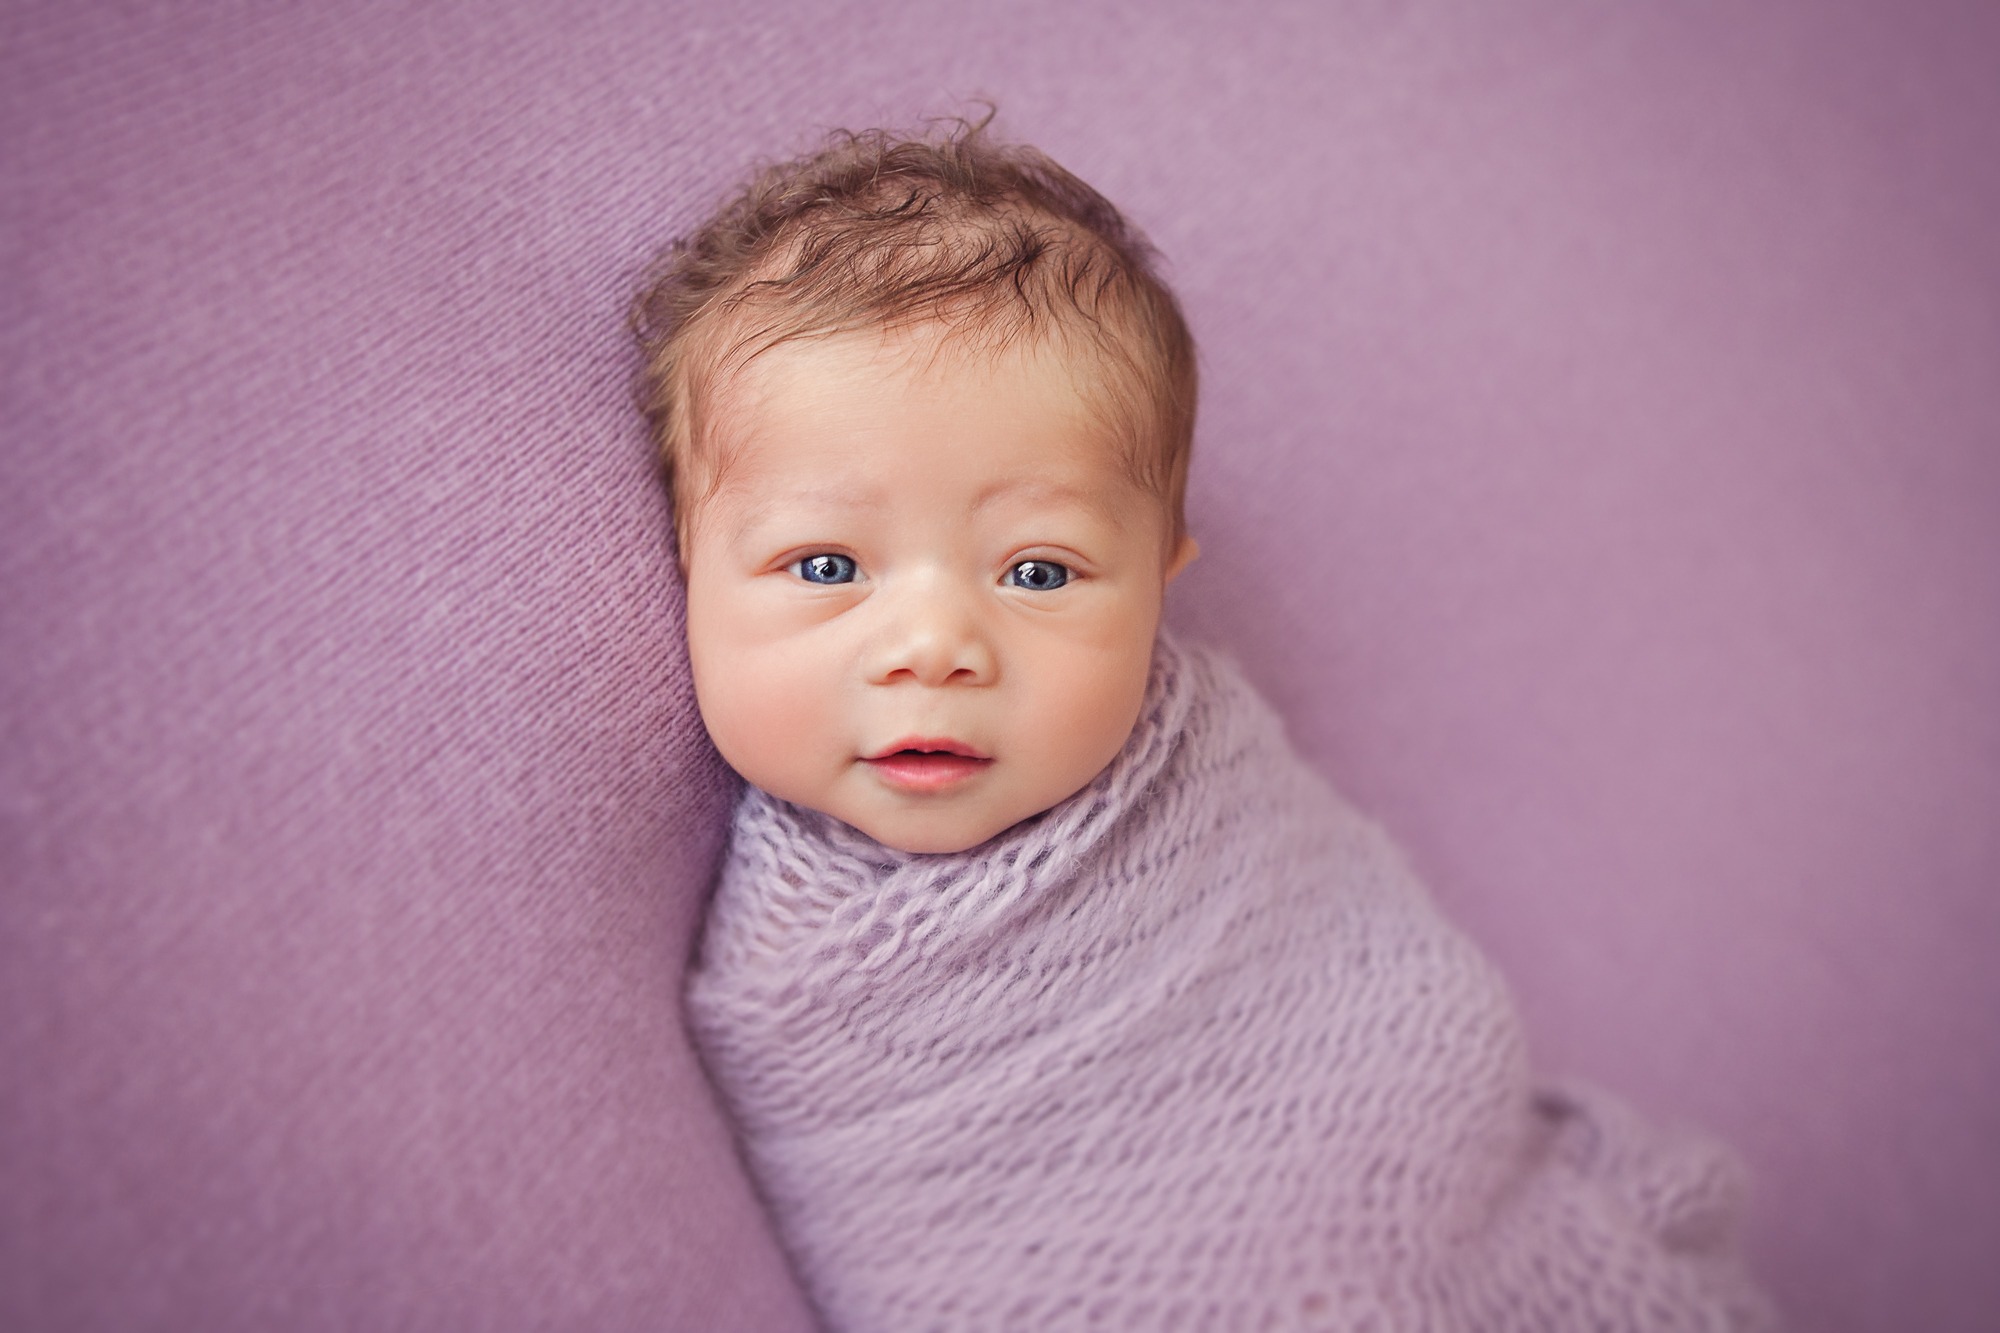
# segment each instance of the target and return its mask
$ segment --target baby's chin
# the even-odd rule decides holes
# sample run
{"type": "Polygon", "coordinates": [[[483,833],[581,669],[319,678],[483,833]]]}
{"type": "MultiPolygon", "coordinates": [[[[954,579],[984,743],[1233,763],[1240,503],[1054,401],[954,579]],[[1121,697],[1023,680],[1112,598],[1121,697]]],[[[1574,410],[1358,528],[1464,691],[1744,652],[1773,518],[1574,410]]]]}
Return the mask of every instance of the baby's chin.
{"type": "Polygon", "coordinates": [[[904,853],[941,855],[970,851],[1041,815],[1061,800],[1000,805],[919,798],[882,805],[870,800],[843,808],[822,808],[822,812],[849,825],[881,845],[904,853]]]}
{"type": "Polygon", "coordinates": [[[878,843],[897,851],[916,854],[952,854],[971,850],[993,840],[1019,824],[1043,812],[1039,810],[996,823],[994,817],[973,821],[959,819],[911,817],[875,818],[828,812],[878,843]]]}

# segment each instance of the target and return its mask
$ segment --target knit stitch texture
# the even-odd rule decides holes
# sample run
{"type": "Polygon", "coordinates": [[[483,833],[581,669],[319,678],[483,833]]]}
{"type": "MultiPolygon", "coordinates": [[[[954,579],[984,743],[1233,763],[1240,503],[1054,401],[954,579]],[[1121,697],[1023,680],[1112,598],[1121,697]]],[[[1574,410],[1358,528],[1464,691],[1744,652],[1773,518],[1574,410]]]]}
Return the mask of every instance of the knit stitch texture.
{"type": "Polygon", "coordinates": [[[1505,985],[1469,942],[1442,920],[1392,844],[1294,757],[1273,714],[1225,660],[1162,639],[1140,724],[1119,758],[1082,793],[974,850],[952,855],[900,854],[829,818],[750,790],[742,802],[688,995],[691,1025],[799,1273],[833,1330],[1132,1328],[1465,1330],[1479,1333],[1763,1328],[1770,1319],[1733,1255],[1739,1176],[1730,1156],[1700,1138],[1656,1134],[1602,1093],[1534,1087],[1505,985]]]}

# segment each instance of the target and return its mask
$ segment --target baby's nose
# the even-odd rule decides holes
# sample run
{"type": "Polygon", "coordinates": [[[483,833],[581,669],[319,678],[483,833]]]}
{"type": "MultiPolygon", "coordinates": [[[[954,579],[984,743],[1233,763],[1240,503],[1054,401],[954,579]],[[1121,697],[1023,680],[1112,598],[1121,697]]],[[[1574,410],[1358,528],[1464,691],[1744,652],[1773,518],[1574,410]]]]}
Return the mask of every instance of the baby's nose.
{"type": "Polygon", "coordinates": [[[997,658],[975,594],[940,574],[917,577],[885,599],[887,615],[872,656],[870,676],[875,683],[917,682],[928,686],[990,684],[997,673],[997,658]]]}

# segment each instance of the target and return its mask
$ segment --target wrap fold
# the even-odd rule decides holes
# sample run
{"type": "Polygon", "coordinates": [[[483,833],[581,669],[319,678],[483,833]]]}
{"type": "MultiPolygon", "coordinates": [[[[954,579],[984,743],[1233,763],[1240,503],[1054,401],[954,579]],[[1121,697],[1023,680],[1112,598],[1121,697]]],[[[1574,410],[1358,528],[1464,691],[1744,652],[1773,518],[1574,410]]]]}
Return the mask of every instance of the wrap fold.
{"type": "Polygon", "coordinates": [[[1228,662],[1162,636],[1139,726],[1114,764],[1075,797],[963,854],[900,854],[825,816],[747,791],[687,992],[690,1025],[798,1272],[832,1330],[1112,1327],[1476,1331],[1762,1329],[1772,1320],[1733,1251],[1741,1175],[1729,1155],[1700,1137],[1659,1135],[1601,1092],[1533,1084],[1514,1007],[1496,971],[1438,913],[1392,843],[1292,754],[1276,717],[1228,662]]]}

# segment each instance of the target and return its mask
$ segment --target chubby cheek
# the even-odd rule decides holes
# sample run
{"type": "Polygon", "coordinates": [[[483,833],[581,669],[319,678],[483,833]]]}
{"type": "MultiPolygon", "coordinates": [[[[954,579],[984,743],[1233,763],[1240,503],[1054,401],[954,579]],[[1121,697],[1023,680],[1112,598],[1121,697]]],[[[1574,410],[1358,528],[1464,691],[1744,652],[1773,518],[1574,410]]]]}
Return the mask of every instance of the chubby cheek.
{"type": "Polygon", "coordinates": [[[811,804],[829,743],[840,715],[823,670],[815,670],[796,653],[751,641],[701,617],[691,596],[688,626],[689,648],[699,709],[708,734],[725,760],[746,780],[785,799],[811,804]]]}
{"type": "Polygon", "coordinates": [[[827,699],[815,700],[782,670],[769,670],[769,664],[737,660],[724,670],[697,676],[698,703],[709,734],[726,761],[746,780],[785,799],[814,806],[826,743],[832,720],[827,699]]]}
{"type": "Polygon", "coordinates": [[[1139,642],[1085,659],[1052,665],[1043,677],[1054,687],[1023,710],[1023,717],[1038,719],[1036,750],[1051,788],[1058,788],[1046,804],[1054,804],[1087,784],[1120,752],[1130,735],[1142,705],[1150,664],[1150,636],[1139,642]]]}

